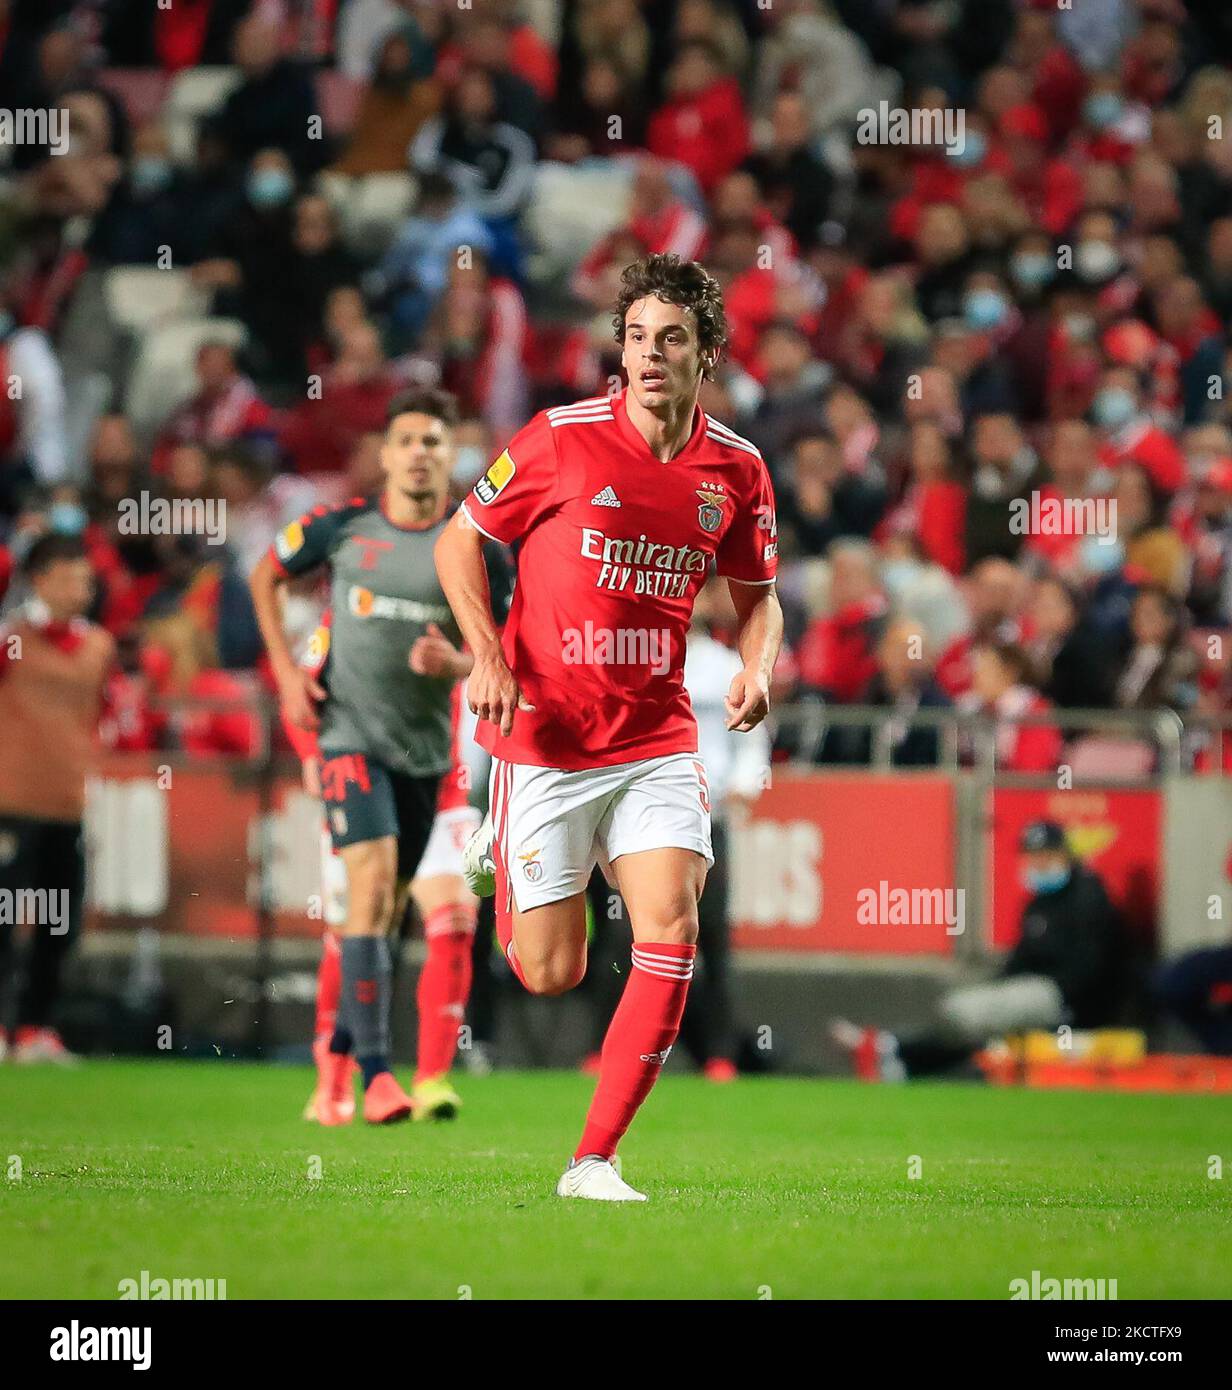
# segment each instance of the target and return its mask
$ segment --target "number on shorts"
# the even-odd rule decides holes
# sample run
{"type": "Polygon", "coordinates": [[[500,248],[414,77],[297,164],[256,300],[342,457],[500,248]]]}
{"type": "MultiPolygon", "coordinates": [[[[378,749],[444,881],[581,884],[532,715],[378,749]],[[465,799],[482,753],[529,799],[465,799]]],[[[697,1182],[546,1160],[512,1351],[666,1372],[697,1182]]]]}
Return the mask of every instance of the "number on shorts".
{"type": "Polygon", "coordinates": [[[699,782],[699,796],[701,804],[707,815],[711,812],[709,789],[704,766],[700,760],[694,760],[693,765],[697,773],[699,782]]]}

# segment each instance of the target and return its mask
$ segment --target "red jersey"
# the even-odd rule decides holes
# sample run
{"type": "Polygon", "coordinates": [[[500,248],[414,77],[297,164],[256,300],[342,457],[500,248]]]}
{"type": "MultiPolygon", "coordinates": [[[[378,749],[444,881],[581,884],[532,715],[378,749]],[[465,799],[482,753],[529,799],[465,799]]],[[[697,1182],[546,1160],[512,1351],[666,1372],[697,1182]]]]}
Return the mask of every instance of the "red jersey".
{"type": "Polygon", "coordinates": [[[484,535],[519,548],[513,602],[502,640],[504,655],[533,711],[519,710],[508,738],[490,721],[481,721],[476,738],[490,753],[510,762],[577,770],[697,750],[697,730],[683,680],[685,642],[695,597],[713,565],[720,576],[757,586],[773,583],[778,563],[773,493],[766,467],[756,447],[695,406],[692,432],[683,450],[668,462],[658,460],[627,415],[626,391],[540,412],[517,434],[462,506],[484,535]]]}

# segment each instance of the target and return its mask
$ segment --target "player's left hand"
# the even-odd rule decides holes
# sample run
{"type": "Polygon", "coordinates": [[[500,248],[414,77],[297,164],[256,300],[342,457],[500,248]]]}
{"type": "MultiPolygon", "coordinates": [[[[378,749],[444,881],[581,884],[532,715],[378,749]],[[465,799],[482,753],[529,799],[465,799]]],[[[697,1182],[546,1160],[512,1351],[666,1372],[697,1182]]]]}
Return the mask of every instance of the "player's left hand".
{"type": "Polygon", "coordinates": [[[746,668],[734,677],[724,704],[728,714],[726,726],[729,731],[748,732],[764,720],[769,712],[770,704],[768,683],[758,670],[746,668]]]}
{"type": "Polygon", "coordinates": [[[410,668],[416,675],[453,678],[456,674],[457,660],[461,655],[435,623],[428,623],[426,634],[416,639],[409,653],[408,662],[410,668]]]}

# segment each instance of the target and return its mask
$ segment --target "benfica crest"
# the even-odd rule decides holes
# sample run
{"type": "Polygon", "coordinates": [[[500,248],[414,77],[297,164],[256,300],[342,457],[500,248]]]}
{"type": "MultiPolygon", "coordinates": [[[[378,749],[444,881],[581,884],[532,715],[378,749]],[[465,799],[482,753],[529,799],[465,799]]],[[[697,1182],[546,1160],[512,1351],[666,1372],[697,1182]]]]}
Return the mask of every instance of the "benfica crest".
{"type": "Polygon", "coordinates": [[[704,531],[711,533],[716,532],[722,524],[723,516],[722,506],[726,499],[725,494],[706,488],[700,488],[695,491],[702,501],[699,505],[699,522],[704,531]]]}

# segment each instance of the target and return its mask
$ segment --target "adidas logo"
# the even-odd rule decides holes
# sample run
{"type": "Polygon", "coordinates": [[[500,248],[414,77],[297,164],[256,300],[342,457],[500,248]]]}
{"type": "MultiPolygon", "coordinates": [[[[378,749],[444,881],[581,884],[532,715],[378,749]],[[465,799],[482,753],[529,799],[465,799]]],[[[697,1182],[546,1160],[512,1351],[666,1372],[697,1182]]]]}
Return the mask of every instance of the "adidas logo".
{"type": "Polygon", "coordinates": [[[610,484],[591,499],[591,505],[620,508],[622,504],[610,484]]]}

